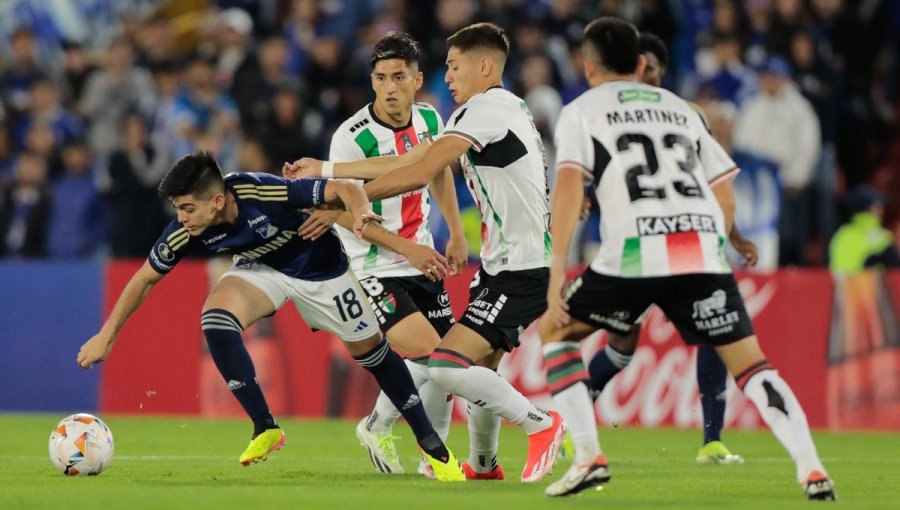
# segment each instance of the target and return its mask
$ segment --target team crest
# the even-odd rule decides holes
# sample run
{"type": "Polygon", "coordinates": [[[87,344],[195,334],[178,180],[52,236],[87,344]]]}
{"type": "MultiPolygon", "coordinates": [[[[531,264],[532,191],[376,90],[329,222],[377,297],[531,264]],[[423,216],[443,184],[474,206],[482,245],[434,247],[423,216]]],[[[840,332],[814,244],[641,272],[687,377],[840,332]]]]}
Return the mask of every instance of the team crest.
{"type": "Polygon", "coordinates": [[[269,223],[264,226],[256,229],[256,231],[262,238],[267,239],[271,238],[278,232],[278,228],[269,223]]]}
{"type": "Polygon", "coordinates": [[[161,259],[167,262],[171,262],[174,258],[174,253],[166,243],[162,243],[158,246],[157,250],[161,259]]]}
{"type": "Polygon", "coordinates": [[[388,293],[382,297],[378,306],[387,313],[390,314],[395,312],[396,308],[396,300],[392,293],[388,293]]]}
{"type": "Polygon", "coordinates": [[[404,153],[412,150],[413,146],[411,139],[408,133],[403,133],[402,138],[404,146],[404,153]]]}
{"type": "Polygon", "coordinates": [[[438,301],[440,305],[440,306],[445,307],[449,306],[450,302],[449,296],[446,291],[441,293],[438,297],[438,301]]]}

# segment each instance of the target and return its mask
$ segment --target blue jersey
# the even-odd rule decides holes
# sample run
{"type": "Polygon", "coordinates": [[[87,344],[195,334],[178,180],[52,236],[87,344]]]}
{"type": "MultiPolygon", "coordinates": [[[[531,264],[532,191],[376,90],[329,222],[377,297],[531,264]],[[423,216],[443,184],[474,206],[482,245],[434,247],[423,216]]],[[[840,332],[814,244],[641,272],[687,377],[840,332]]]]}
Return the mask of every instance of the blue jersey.
{"type": "Polygon", "coordinates": [[[306,280],[319,281],[331,279],[345,273],[350,265],[339,238],[333,229],[315,240],[303,240],[297,233],[298,228],[308,216],[299,209],[315,207],[323,203],[326,179],[310,179],[288,180],[264,173],[235,173],[225,176],[226,191],[235,196],[239,215],[235,222],[210,226],[198,236],[192,236],[177,220],[173,220],[164,231],[151,250],[148,261],[152,268],[162,274],[168,273],[186,254],[225,253],[233,254],[236,264],[259,262],[289,276],[306,280]]]}

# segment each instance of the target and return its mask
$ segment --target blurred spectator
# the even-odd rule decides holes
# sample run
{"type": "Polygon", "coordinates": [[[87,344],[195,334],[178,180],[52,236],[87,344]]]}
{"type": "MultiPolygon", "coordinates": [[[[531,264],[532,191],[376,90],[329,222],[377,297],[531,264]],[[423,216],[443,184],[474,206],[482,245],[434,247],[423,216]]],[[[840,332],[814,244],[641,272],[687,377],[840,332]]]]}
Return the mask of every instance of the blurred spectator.
{"type": "Polygon", "coordinates": [[[245,10],[235,7],[223,10],[219,15],[216,34],[216,83],[225,88],[231,86],[234,74],[251,53],[251,49],[253,26],[253,20],[245,10]]]}
{"type": "Polygon", "coordinates": [[[736,147],[771,159],[778,164],[784,188],[780,229],[780,261],[782,265],[800,265],[805,262],[807,242],[809,237],[811,217],[809,188],[819,156],[821,134],[819,122],[811,105],[799,92],[790,78],[789,64],[781,57],[773,57],[768,60],[760,81],[760,92],[747,101],[736,124],[734,142],[736,147]]]}
{"type": "Polygon", "coordinates": [[[151,141],[145,119],[140,114],[132,113],[126,117],[122,127],[123,135],[123,146],[110,157],[108,169],[110,184],[104,195],[109,220],[107,238],[113,257],[142,258],[146,256],[160,232],[168,222],[163,206],[157,195],[157,188],[162,178],[169,169],[167,150],[151,141]]]}
{"type": "Polygon", "coordinates": [[[705,94],[710,94],[712,99],[727,101],[740,106],[757,89],[757,78],[755,73],[741,62],[741,51],[740,42],[734,34],[723,32],[714,32],[712,36],[709,50],[701,50],[697,56],[697,73],[688,79],[683,91],[684,95],[689,98],[701,95],[701,90],[705,94]]]}
{"type": "Polygon", "coordinates": [[[10,116],[16,116],[24,113],[31,105],[30,89],[33,82],[48,73],[41,69],[38,63],[34,36],[32,30],[23,28],[15,31],[11,37],[9,61],[5,63],[3,73],[0,79],[0,97],[9,110],[10,116]]]}
{"type": "Polygon", "coordinates": [[[840,227],[831,242],[829,249],[831,271],[836,275],[847,275],[857,273],[871,267],[900,267],[900,254],[891,232],[884,228],[881,223],[883,218],[885,198],[867,185],[859,185],[848,194],[847,205],[852,215],[848,222],[840,227]]]}
{"type": "Polygon", "coordinates": [[[45,78],[40,78],[33,82],[31,88],[31,111],[26,121],[27,124],[40,123],[49,127],[53,133],[54,143],[59,147],[67,144],[76,138],[81,137],[83,133],[82,121],[72,112],[62,107],[60,103],[60,92],[53,82],[45,78]]]}
{"type": "Polygon", "coordinates": [[[327,153],[326,141],[322,137],[322,122],[320,116],[314,112],[307,112],[299,95],[295,90],[286,87],[279,90],[272,102],[271,112],[262,128],[261,140],[268,160],[278,167],[284,162],[290,162],[305,156],[313,156],[327,153]]]}
{"type": "Polygon", "coordinates": [[[175,28],[173,20],[161,15],[155,15],[142,24],[138,31],[136,41],[138,66],[151,69],[158,65],[172,61],[178,58],[178,50],[176,46],[175,28]]]}
{"type": "Polygon", "coordinates": [[[553,134],[556,123],[563,105],[560,95],[552,85],[552,71],[551,64],[548,58],[541,54],[532,54],[526,58],[521,70],[522,96],[530,110],[536,127],[541,136],[546,151],[545,162],[550,168],[554,168],[555,154],[555,149],[553,141],[553,134]]]}
{"type": "Polygon", "coordinates": [[[239,123],[238,111],[232,98],[217,88],[214,79],[214,70],[210,61],[202,57],[195,57],[190,63],[186,73],[186,86],[176,96],[174,101],[172,126],[175,142],[175,156],[198,150],[200,138],[207,136],[217,137],[219,147],[227,152],[236,148],[239,123]]]}
{"type": "Polygon", "coordinates": [[[16,162],[13,182],[5,191],[0,202],[0,255],[11,258],[34,258],[46,256],[46,241],[51,203],[51,197],[47,183],[47,171],[46,162],[39,156],[26,153],[20,156],[16,162]]]}
{"type": "Polygon", "coordinates": [[[76,105],[82,96],[90,74],[95,71],[85,47],[75,42],[65,42],[62,47],[64,49],[62,71],[57,81],[61,91],[63,104],[69,107],[76,105]]]}
{"type": "Polygon", "coordinates": [[[235,72],[230,91],[237,104],[241,117],[242,128],[247,132],[251,131],[264,121],[269,114],[270,106],[277,89],[290,81],[290,77],[285,72],[288,56],[287,44],[282,37],[275,35],[266,38],[261,42],[256,53],[248,57],[235,72]]]}
{"type": "Polygon", "coordinates": [[[48,173],[48,177],[52,179],[57,177],[61,173],[60,152],[58,149],[62,146],[57,145],[52,128],[48,124],[40,122],[36,122],[29,125],[25,137],[25,152],[40,157],[45,164],[48,173]]]}
{"type": "MultiPolygon", "coordinates": [[[[733,181],[736,207],[735,214],[735,224],[743,236],[757,245],[759,252],[758,264],[752,269],[765,271],[777,269],[779,260],[779,224],[781,205],[781,184],[777,165],[770,160],[744,151],[735,150],[732,144],[734,123],[736,115],[735,107],[730,103],[714,101],[703,105],[703,109],[708,117],[710,130],[717,141],[731,156],[734,162],[741,170],[733,181]]],[[[732,265],[738,266],[743,259],[728,243],[726,253],[732,265]]]]}
{"type": "Polygon", "coordinates": [[[96,188],[92,154],[85,141],[77,140],[66,145],[63,150],[63,175],[54,183],[47,243],[49,257],[70,258],[92,255],[102,244],[105,220],[99,195],[96,188]]]}
{"type": "Polygon", "coordinates": [[[118,129],[127,112],[134,109],[149,113],[155,101],[155,91],[152,78],[149,72],[134,65],[134,54],[132,44],[124,39],[118,39],[111,44],[106,53],[106,60],[103,68],[92,73],[86,85],[80,106],[81,113],[86,116],[90,124],[89,138],[90,146],[98,156],[105,157],[116,149],[120,142],[118,129]]]}
{"type": "Polygon", "coordinates": [[[256,138],[245,138],[241,144],[238,153],[238,165],[241,172],[266,172],[281,175],[280,166],[270,164],[262,145],[256,138]]]}
{"type": "MultiPolygon", "coordinates": [[[[171,61],[160,63],[151,70],[157,94],[155,100],[148,117],[150,136],[154,143],[173,146],[175,142],[175,109],[176,99],[181,87],[182,74],[176,63],[171,61]]],[[[174,160],[175,154],[171,154],[174,160]]]]}
{"type": "Polygon", "coordinates": [[[5,189],[6,185],[12,180],[15,161],[15,151],[7,128],[4,124],[0,123],[0,194],[5,189]]]}

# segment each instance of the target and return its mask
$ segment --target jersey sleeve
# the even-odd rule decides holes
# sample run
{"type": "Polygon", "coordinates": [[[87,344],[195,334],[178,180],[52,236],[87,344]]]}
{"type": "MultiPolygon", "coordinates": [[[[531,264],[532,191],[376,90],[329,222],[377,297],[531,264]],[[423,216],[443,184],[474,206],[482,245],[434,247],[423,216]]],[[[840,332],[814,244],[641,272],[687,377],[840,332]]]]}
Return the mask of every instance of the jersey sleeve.
{"type": "Polygon", "coordinates": [[[453,113],[441,136],[453,136],[467,140],[476,152],[480,152],[488,144],[503,137],[508,130],[502,114],[489,100],[471,101],[453,113]]]}
{"type": "Polygon", "coordinates": [[[416,103],[419,114],[425,122],[428,128],[429,135],[432,139],[437,137],[444,131],[445,127],[443,120],[437,110],[431,105],[427,103],[416,103]]]}
{"type": "Polygon", "coordinates": [[[174,267],[186,254],[203,252],[202,242],[192,237],[186,229],[176,220],[172,220],[154,244],[148,257],[148,263],[155,271],[161,274],[168,274],[174,267]]]}
{"type": "Polygon", "coordinates": [[[707,182],[712,186],[735,177],[740,170],[728,154],[704,127],[699,130],[699,157],[707,182]]]}
{"type": "Polygon", "coordinates": [[[365,155],[362,150],[348,134],[343,128],[336,131],[332,137],[329,153],[329,160],[333,162],[347,162],[365,159],[365,155]]]}
{"type": "Polygon", "coordinates": [[[573,167],[579,170],[589,179],[593,180],[597,160],[594,148],[594,142],[583,122],[581,117],[575,109],[567,107],[562,110],[554,132],[556,151],[556,166],[557,170],[564,167],[573,167]]]}
{"type": "Polygon", "coordinates": [[[289,207],[299,209],[316,207],[324,203],[325,185],[328,179],[316,178],[294,179],[286,179],[275,175],[260,173],[243,173],[226,176],[226,181],[231,187],[239,200],[252,200],[264,202],[280,202],[289,207]]]}

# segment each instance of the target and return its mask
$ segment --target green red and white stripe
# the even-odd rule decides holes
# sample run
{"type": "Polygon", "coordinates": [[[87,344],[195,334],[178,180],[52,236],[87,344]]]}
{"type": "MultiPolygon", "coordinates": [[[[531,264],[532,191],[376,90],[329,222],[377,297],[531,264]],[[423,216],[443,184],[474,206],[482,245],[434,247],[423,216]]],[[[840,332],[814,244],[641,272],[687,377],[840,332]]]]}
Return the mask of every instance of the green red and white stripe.
{"type": "Polygon", "coordinates": [[[720,272],[730,269],[722,252],[724,238],[712,233],[690,232],[679,232],[669,234],[626,238],[624,242],[621,257],[620,275],[624,277],[656,276],[664,274],[678,274],[720,272]],[[704,243],[712,243],[716,246],[704,246],[704,243]]]}
{"type": "Polygon", "coordinates": [[[571,342],[560,342],[558,348],[545,353],[544,358],[548,388],[551,394],[555,395],[564,390],[580,382],[584,383],[590,388],[590,377],[585,367],[579,343],[571,342]]]}

